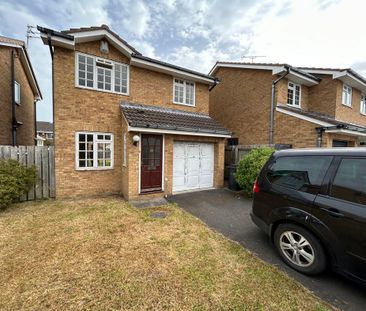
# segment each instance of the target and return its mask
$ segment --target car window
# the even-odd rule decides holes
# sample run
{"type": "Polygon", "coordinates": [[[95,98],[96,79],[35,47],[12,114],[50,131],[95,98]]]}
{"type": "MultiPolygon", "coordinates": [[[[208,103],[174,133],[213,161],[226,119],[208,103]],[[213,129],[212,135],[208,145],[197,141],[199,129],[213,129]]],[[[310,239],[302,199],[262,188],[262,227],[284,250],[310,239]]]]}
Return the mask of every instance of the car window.
{"type": "Polygon", "coordinates": [[[280,157],[271,165],[267,174],[267,178],[273,185],[277,185],[288,188],[311,193],[318,193],[323,179],[332,160],[331,156],[297,156],[295,157],[280,157]]]}
{"type": "Polygon", "coordinates": [[[352,202],[361,204],[366,205],[366,159],[342,159],[334,179],[331,189],[331,196],[352,202]]]}

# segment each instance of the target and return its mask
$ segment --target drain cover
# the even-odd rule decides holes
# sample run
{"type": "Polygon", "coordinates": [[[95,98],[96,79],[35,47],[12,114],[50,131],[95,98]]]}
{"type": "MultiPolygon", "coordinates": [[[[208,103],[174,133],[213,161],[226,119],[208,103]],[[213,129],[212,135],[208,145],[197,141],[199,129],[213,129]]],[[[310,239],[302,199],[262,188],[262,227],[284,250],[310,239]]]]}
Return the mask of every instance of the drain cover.
{"type": "Polygon", "coordinates": [[[153,212],[149,215],[153,218],[165,218],[167,217],[167,213],[163,211],[155,211],[157,212],[153,212]]]}

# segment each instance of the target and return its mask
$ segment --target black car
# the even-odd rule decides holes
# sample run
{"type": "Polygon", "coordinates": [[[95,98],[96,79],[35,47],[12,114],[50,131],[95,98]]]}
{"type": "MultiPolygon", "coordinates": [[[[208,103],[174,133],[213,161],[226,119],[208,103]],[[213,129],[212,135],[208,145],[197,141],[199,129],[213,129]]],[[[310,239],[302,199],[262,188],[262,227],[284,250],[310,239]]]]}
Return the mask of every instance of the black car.
{"type": "Polygon", "coordinates": [[[262,169],[253,187],[254,197],[252,215],[253,221],[269,235],[283,260],[290,266],[300,272],[311,275],[320,273],[329,267],[366,285],[366,148],[346,148],[288,150],[278,151],[273,154],[262,169]]]}

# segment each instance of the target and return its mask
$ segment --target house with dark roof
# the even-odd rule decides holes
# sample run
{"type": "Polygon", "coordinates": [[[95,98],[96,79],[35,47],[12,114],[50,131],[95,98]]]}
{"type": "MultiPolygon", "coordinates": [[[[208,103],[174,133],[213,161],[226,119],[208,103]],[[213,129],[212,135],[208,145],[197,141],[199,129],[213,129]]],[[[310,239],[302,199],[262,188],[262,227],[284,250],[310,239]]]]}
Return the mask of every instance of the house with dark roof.
{"type": "Polygon", "coordinates": [[[53,61],[55,174],[56,178],[56,197],[116,194],[121,194],[128,200],[149,199],[183,191],[194,191],[223,186],[225,139],[230,137],[231,132],[209,116],[209,92],[218,81],[212,76],[144,56],[105,25],[98,27],[79,28],[59,31],[38,27],[44,44],[49,47],[53,61]]]}
{"type": "Polygon", "coordinates": [[[217,62],[209,73],[219,80],[219,84],[210,92],[210,116],[228,128],[233,132],[233,138],[231,142],[243,145],[262,144],[271,144],[286,145],[294,148],[311,147],[359,146],[366,143],[366,79],[350,68],[342,69],[295,67],[287,64],[226,62],[217,62]]]}
{"type": "Polygon", "coordinates": [[[1,74],[0,85],[0,145],[35,145],[36,140],[36,129],[35,125],[36,119],[36,102],[43,98],[27,52],[24,42],[16,39],[0,36],[0,70],[1,74]]]}
{"type": "Polygon", "coordinates": [[[40,146],[49,145],[53,145],[53,124],[52,122],[42,121],[37,121],[36,125],[37,127],[36,131],[37,135],[37,145],[40,146]]]}

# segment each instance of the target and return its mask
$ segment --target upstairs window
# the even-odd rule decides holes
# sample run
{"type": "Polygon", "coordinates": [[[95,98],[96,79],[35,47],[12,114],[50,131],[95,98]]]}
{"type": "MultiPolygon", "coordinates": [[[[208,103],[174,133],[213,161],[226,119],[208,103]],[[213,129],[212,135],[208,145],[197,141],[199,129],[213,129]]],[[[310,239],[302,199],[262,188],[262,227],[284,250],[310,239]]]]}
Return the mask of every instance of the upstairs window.
{"type": "Polygon", "coordinates": [[[14,81],[14,99],[16,104],[20,105],[21,101],[21,97],[20,84],[16,81],[14,81]]]}
{"type": "Polygon", "coordinates": [[[300,107],[300,106],[301,86],[291,82],[289,82],[288,85],[288,96],[287,103],[288,105],[296,107],[300,107]]]}
{"type": "Polygon", "coordinates": [[[366,95],[364,94],[362,94],[361,97],[360,106],[360,110],[361,114],[362,114],[366,115],[366,95]]]}
{"type": "Polygon", "coordinates": [[[352,105],[352,88],[349,86],[345,84],[343,85],[342,100],[342,104],[351,107],[352,105]]]}
{"type": "Polygon", "coordinates": [[[194,82],[182,80],[183,79],[174,78],[173,89],[174,89],[173,100],[174,103],[179,104],[187,105],[191,106],[195,106],[195,84],[194,82]]]}
{"type": "Polygon", "coordinates": [[[90,133],[76,132],[76,168],[80,170],[107,169],[113,168],[113,134],[107,133],[90,133]]]}
{"type": "Polygon", "coordinates": [[[76,56],[77,65],[76,78],[76,85],[80,87],[122,94],[128,95],[129,66],[128,65],[100,58],[79,53],[77,53],[76,56]]]}

